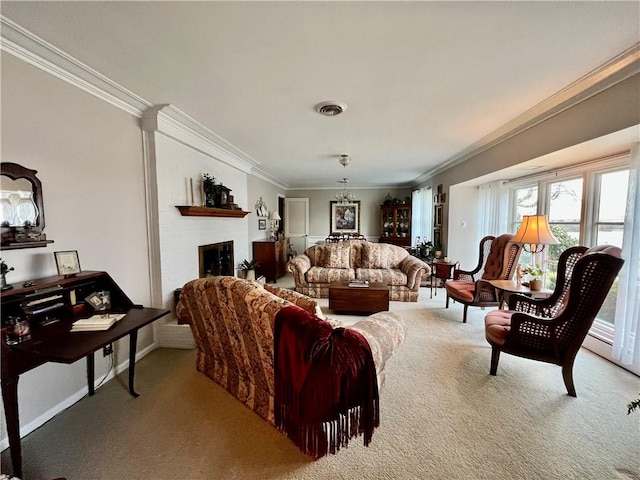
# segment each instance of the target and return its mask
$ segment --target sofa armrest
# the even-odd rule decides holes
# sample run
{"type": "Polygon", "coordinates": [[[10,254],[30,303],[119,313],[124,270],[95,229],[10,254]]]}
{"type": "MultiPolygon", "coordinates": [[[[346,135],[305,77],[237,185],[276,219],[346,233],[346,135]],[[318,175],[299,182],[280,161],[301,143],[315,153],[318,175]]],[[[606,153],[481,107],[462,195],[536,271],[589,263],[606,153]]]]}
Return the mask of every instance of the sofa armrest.
{"type": "Polygon", "coordinates": [[[431,275],[431,269],[429,265],[416,257],[409,255],[402,260],[398,267],[407,277],[407,288],[411,289],[418,288],[422,277],[431,275]]]}
{"type": "Polygon", "coordinates": [[[402,318],[397,314],[387,311],[376,313],[365,318],[346,328],[354,330],[361,334],[366,339],[370,346],[379,381],[379,387],[383,386],[380,381],[384,379],[383,371],[386,362],[405,340],[406,332],[406,327],[402,318]]]}
{"type": "Polygon", "coordinates": [[[306,273],[311,267],[311,261],[309,257],[305,254],[300,254],[295,257],[288,262],[286,267],[288,271],[293,274],[296,287],[303,286],[307,284],[306,279],[306,273]]]}

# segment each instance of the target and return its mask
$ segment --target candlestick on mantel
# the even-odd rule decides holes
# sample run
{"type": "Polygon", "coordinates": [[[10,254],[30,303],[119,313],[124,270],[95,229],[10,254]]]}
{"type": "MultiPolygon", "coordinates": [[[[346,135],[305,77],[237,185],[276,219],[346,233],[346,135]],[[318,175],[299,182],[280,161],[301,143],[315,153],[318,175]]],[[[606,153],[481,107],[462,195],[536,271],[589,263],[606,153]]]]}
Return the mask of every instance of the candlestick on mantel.
{"type": "Polygon", "coordinates": [[[204,182],[202,179],[200,182],[200,190],[201,206],[205,207],[206,205],[206,201],[204,189],[204,182]]]}
{"type": "Polygon", "coordinates": [[[191,179],[190,177],[190,186],[191,202],[192,207],[195,204],[194,199],[193,181],[192,177],[191,179]]]}

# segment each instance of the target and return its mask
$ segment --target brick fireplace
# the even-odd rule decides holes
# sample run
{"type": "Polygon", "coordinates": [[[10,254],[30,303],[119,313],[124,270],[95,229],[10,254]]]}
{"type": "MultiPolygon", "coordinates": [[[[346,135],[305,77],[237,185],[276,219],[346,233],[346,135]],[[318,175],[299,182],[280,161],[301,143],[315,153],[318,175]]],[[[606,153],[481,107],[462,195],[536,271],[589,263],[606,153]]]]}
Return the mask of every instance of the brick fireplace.
{"type": "Polygon", "coordinates": [[[235,272],[234,261],[234,241],[225,241],[211,244],[198,246],[199,268],[199,277],[202,278],[221,275],[234,276],[235,272]]]}

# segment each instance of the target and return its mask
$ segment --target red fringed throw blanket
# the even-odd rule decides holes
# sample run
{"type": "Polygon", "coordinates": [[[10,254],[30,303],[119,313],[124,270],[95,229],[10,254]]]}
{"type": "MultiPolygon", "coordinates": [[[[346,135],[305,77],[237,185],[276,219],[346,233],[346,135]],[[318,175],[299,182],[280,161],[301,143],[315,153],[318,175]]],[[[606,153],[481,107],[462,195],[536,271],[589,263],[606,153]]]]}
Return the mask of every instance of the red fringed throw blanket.
{"type": "Polygon", "coordinates": [[[297,306],[289,306],[281,309],[275,317],[274,343],[275,361],[275,426],[284,433],[305,453],[318,458],[347,446],[350,439],[363,433],[365,447],[370,443],[375,427],[379,426],[379,399],[376,372],[369,344],[359,332],[341,328],[333,329],[330,324],[319,319],[297,306]]]}

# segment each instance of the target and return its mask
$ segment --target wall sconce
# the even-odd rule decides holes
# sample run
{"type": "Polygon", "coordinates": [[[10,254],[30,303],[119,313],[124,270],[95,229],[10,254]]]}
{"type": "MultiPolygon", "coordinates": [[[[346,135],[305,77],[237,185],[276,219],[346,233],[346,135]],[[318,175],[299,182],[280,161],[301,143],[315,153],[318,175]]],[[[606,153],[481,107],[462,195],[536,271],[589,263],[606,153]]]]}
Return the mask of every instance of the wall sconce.
{"type": "Polygon", "coordinates": [[[539,253],[543,251],[546,245],[559,243],[552,233],[546,215],[524,215],[522,221],[521,226],[511,241],[514,243],[523,244],[523,249],[528,252],[533,253],[539,253]]]}

